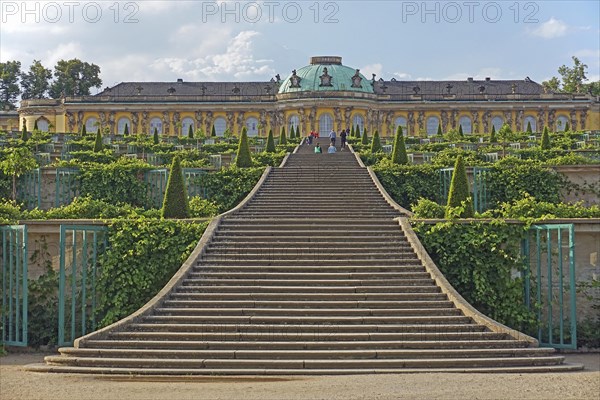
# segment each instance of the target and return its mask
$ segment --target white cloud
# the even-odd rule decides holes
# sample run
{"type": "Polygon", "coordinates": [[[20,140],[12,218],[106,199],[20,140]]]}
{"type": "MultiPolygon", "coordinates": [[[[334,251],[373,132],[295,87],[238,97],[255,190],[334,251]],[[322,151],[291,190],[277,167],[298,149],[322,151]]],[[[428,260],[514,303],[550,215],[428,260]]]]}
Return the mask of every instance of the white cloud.
{"type": "Polygon", "coordinates": [[[569,28],[567,24],[560,20],[558,20],[553,17],[552,16],[549,20],[543,23],[537,28],[532,31],[533,35],[547,39],[550,39],[565,36],[569,28]]]}
{"type": "Polygon", "coordinates": [[[379,63],[373,63],[375,64],[370,64],[366,65],[361,68],[360,69],[361,73],[366,77],[370,79],[372,75],[372,74],[376,74],[378,79],[382,77],[383,66],[379,63]]]}
{"type": "Polygon", "coordinates": [[[412,78],[411,74],[402,72],[395,72],[393,73],[394,77],[398,78],[402,80],[409,80],[412,78]]]}

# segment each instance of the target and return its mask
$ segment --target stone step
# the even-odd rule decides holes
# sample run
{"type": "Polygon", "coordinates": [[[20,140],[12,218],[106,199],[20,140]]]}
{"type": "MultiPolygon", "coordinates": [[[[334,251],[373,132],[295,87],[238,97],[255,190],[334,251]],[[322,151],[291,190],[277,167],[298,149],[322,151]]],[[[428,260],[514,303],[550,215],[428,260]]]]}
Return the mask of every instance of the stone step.
{"type": "Polygon", "coordinates": [[[182,282],[182,287],[207,285],[208,286],[226,286],[241,285],[248,286],[252,285],[265,286],[327,286],[331,285],[342,286],[359,286],[363,285],[370,286],[384,286],[388,285],[409,286],[414,286],[417,292],[428,286],[437,287],[434,283],[433,279],[369,279],[360,280],[356,279],[336,280],[318,279],[278,279],[256,278],[252,279],[236,278],[216,278],[212,277],[203,279],[187,279],[182,282]]]}
{"type": "Polygon", "coordinates": [[[200,286],[183,285],[178,287],[176,293],[185,293],[189,295],[194,294],[219,292],[224,293],[288,293],[327,294],[370,293],[377,293],[381,294],[386,293],[405,294],[419,296],[429,296],[434,297],[441,292],[440,288],[434,285],[418,286],[414,285],[396,286],[375,285],[347,286],[308,286],[268,285],[233,285],[231,281],[228,285],[224,284],[219,286],[199,285],[200,286]]]}
{"type": "MultiPolygon", "coordinates": [[[[236,260],[232,259],[222,259],[222,257],[214,257],[204,256],[198,261],[203,264],[208,265],[233,266],[240,264],[251,266],[267,266],[271,265],[284,266],[310,266],[316,263],[314,260],[278,260],[258,259],[252,260],[240,259],[236,260]]],[[[371,263],[383,266],[394,266],[409,263],[416,263],[418,260],[416,256],[397,259],[378,258],[360,259],[336,259],[328,260],[322,259],[316,262],[323,266],[357,266],[364,265],[371,263]]]]}
{"type": "Polygon", "coordinates": [[[319,272],[306,273],[294,272],[296,273],[274,272],[230,272],[232,271],[216,272],[209,271],[205,272],[190,272],[183,283],[186,284],[196,282],[200,283],[206,279],[307,279],[333,279],[337,280],[354,279],[401,279],[430,281],[430,274],[426,272],[410,272],[406,273],[396,272],[368,272],[364,273],[358,272],[352,273],[317,273],[319,272]]]}
{"type": "Polygon", "coordinates": [[[417,341],[478,340],[499,341],[505,339],[507,335],[490,332],[411,332],[390,333],[386,332],[364,333],[325,333],[318,335],[312,332],[308,333],[300,332],[269,333],[261,332],[182,332],[121,331],[109,333],[109,337],[115,339],[130,340],[135,338],[139,340],[162,340],[166,341],[195,340],[220,341],[224,343],[231,342],[234,348],[236,342],[255,341],[285,342],[304,341],[347,341],[409,341],[413,340],[417,341]]]}
{"type": "Polygon", "coordinates": [[[259,227],[263,230],[313,230],[319,230],[336,231],[363,230],[384,231],[392,233],[402,232],[397,223],[391,222],[385,225],[380,223],[368,224],[361,224],[357,225],[349,223],[334,223],[327,221],[320,223],[297,221],[288,223],[271,221],[272,220],[256,221],[244,220],[243,222],[239,220],[233,221],[224,221],[219,225],[219,230],[242,229],[248,229],[248,227],[259,227]]]}
{"type": "Polygon", "coordinates": [[[302,243],[288,243],[275,241],[271,241],[234,243],[217,241],[207,246],[206,253],[218,252],[224,254],[264,251],[275,252],[283,254],[289,254],[291,253],[299,255],[306,254],[328,254],[347,253],[359,251],[376,251],[380,252],[387,251],[393,254],[402,254],[412,249],[408,243],[382,243],[375,246],[371,244],[359,246],[349,242],[331,243],[323,244],[310,242],[302,243]]]}
{"type": "Polygon", "coordinates": [[[386,266],[296,266],[255,266],[239,265],[230,266],[206,265],[201,263],[196,265],[192,271],[200,273],[205,271],[218,272],[226,271],[237,272],[277,272],[292,273],[296,271],[300,273],[305,272],[314,272],[353,273],[357,272],[361,273],[384,272],[404,272],[408,273],[421,272],[425,271],[424,267],[420,265],[386,266]]]}
{"type": "Polygon", "coordinates": [[[287,351],[269,350],[254,351],[250,350],[172,350],[150,349],[95,349],[64,347],[59,349],[60,354],[66,356],[87,357],[124,358],[148,358],[161,359],[165,358],[188,359],[202,359],[206,358],[229,359],[388,359],[392,358],[401,359],[430,358],[482,358],[546,356],[555,354],[554,349],[548,348],[465,349],[446,349],[442,351],[426,349],[416,350],[409,349],[357,350],[339,350],[335,351],[323,350],[291,350],[287,351]]]}
{"type": "Polygon", "coordinates": [[[305,308],[226,308],[220,309],[192,307],[182,307],[178,308],[177,307],[157,307],[154,311],[158,314],[207,316],[215,315],[220,316],[268,316],[277,317],[320,316],[328,316],[332,321],[337,317],[366,317],[370,316],[377,317],[387,316],[392,318],[395,317],[417,315],[425,316],[426,315],[460,315],[461,311],[454,308],[399,308],[375,309],[363,308],[359,309],[333,308],[315,308],[311,309],[305,308]]]}
{"type": "Polygon", "coordinates": [[[275,243],[284,244],[287,246],[297,245],[306,246],[330,246],[334,247],[339,244],[349,244],[359,249],[361,245],[368,246],[378,245],[380,244],[391,245],[395,244],[400,245],[408,245],[408,241],[404,237],[382,236],[369,236],[332,234],[327,236],[323,236],[318,233],[314,233],[310,235],[291,236],[289,232],[284,235],[279,235],[276,237],[263,237],[257,238],[246,235],[226,235],[220,234],[218,230],[215,234],[215,240],[210,244],[214,245],[229,244],[270,244],[275,243]]]}
{"type": "Polygon", "coordinates": [[[366,368],[324,369],[283,369],[261,368],[201,368],[197,369],[185,368],[143,368],[107,367],[92,367],[65,365],[34,364],[26,367],[27,371],[36,372],[70,373],[133,376],[173,376],[184,377],[194,380],[193,376],[265,376],[282,375],[286,376],[301,375],[346,375],[369,374],[434,373],[510,373],[514,374],[529,373],[553,373],[578,371],[583,369],[583,364],[574,364],[544,365],[543,359],[539,359],[538,365],[506,366],[498,365],[486,367],[482,366],[467,367],[465,366],[444,368],[427,366],[422,368],[366,368]]]}
{"type": "Polygon", "coordinates": [[[255,249],[251,252],[237,250],[217,252],[207,249],[201,260],[208,262],[223,261],[232,261],[253,262],[262,260],[270,262],[286,263],[291,260],[299,262],[341,262],[347,261],[358,262],[362,260],[381,260],[387,262],[394,262],[401,263],[408,260],[416,263],[419,258],[413,253],[397,251],[391,252],[380,251],[374,253],[372,249],[368,252],[358,253],[354,251],[341,251],[333,249],[322,252],[312,251],[300,252],[296,251],[284,252],[272,247],[266,247],[264,248],[255,249]]]}
{"type": "Polygon", "coordinates": [[[454,305],[449,301],[349,301],[303,301],[300,305],[297,301],[273,300],[189,300],[171,300],[167,299],[162,302],[164,307],[184,308],[182,307],[207,308],[213,307],[216,308],[306,308],[405,308],[411,307],[424,308],[450,308],[454,305]]]}
{"type": "MultiPolygon", "coordinates": [[[[377,341],[373,340],[357,341],[292,341],[288,342],[278,341],[241,341],[236,343],[235,350],[348,350],[375,349],[453,349],[522,348],[528,347],[528,342],[515,340],[478,340],[467,338],[463,340],[415,340],[393,341],[377,341]]],[[[88,340],[85,344],[85,348],[144,349],[186,349],[203,350],[207,349],[218,350],[222,349],[227,350],[232,348],[232,342],[200,340],[171,340],[167,341],[157,340],[138,340],[124,339],[118,340],[88,340]]]]}
{"type": "Polygon", "coordinates": [[[443,325],[452,324],[457,325],[472,324],[472,320],[468,317],[461,315],[439,315],[388,317],[343,317],[309,316],[284,317],[278,316],[221,316],[175,315],[163,314],[159,315],[145,315],[142,320],[147,323],[182,324],[210,324],[214,326],[219,326],[232,324],[273,325],[279,325],[290,326],[295,325],[318,326],[346,326],[353,327],[359,330],[361,326],[379,326],[385,331],[385,326],[420,325],[426,329],[430,325],[443,325]]]}
{"type": "Polygon", "coordinates": [[[182,300],[247,300],[302,301],[352,301],[443,301],[447,300],[447,296],[442,293],[421,293],[417,294],[413,293],[314,293],[300,292],[296,293],[292,292],[269,292],[265,290],[254,292],[227,292],[219,291],[213,288],[213,290],[200,293],[197,292],[193,293],[182,291],[179,288],[170,294],[171,298],[182,300]]]}

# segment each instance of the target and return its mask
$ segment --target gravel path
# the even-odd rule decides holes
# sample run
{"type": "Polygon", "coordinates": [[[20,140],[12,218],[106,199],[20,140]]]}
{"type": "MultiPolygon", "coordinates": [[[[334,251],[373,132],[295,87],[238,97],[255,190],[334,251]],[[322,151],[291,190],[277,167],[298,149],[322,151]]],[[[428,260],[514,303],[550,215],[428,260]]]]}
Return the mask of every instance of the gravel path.
{"type": "Polygon", "coordinates": [[[335,376],[281,378],[277,377],[235,378],[196,377],[179,381],[151,379],[111,378],[72,374],[45,374],[22,371],[22,365],[42,362],[43,354],[13,354],[0,358],[0,400],[106,400],[110,399],[127,400],[166,399],[170,400],[223,399],[263,400],[312,399],[497,399],[600,399],[600,354],[581,354],[567,355],[567,362],[585,364],[586,368],[583,372],[535,374],[416,374],[335,376]]]}

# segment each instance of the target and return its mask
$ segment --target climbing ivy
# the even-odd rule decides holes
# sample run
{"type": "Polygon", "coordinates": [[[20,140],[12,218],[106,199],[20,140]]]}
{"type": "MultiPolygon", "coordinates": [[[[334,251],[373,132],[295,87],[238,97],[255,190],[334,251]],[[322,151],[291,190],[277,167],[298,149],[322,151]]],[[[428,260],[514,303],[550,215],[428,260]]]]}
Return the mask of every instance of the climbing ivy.
{"type": "Polygon", "coordinates": [[[187,258],[198,242],[208,223],[207,222],[191,223],[181,221],[138,218],[126,220],[117,220],[109,223],[109,248],[102,256],[100,262],[101,273],[98,283],[99,300],[98,317],[101,326],[106,326],[136,311],[155,295],[168,281],[187,258]]]}

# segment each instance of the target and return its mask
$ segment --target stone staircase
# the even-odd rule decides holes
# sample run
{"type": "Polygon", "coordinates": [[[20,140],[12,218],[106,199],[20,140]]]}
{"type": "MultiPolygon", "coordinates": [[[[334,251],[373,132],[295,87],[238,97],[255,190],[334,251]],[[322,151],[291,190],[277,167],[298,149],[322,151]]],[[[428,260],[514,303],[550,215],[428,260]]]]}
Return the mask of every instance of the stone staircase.
{"type": "Polygon", "coordinates": [[[450,287],[426,254],[407,223],[404,210],[381,194],[367,171],[348,150],[332,154],[313,154],[311,146],[301,146],[297,152],[289,156],[284,167],[268,170],[246,202],[212,222],[190,259],[162,291],[142,309],[124,320],[77,340],[74,348],[60,348],[61,355],[45,357],[46,364],[28,366],[34,371],[123,374],[178,375],[348,374],[451,371],[456,372],[526,372],[581,370],[582,365],[569,365],[551,349],[538,348],[535,340],[494,322],[474,310],[450,287]]]}

